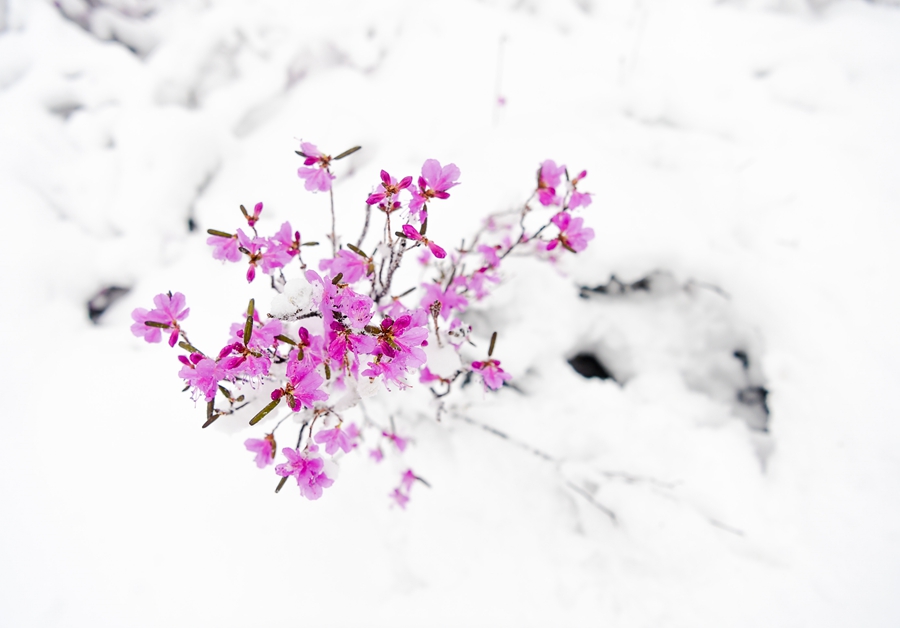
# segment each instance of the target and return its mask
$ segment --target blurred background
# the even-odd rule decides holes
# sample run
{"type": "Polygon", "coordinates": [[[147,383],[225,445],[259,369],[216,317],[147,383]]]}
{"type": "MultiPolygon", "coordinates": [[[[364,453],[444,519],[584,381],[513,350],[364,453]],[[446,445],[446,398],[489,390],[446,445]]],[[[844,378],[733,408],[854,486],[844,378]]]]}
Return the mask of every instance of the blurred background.
{"type": "Polygon", "coordinates": [[[0,0],[0,192],[9,229],[1,278],[5,406],[0,458],[0,626],[245,626],[253,623],[334,626],[896,626],[900,617],[900,542],[896,524],[900,404],[895,393],[900,341],[895,323],[900,145],[900,5],[858,0],[384,0],[261,0],[0,0]],[[260,226],[271,232],[287,219],[308,239],[322,240],[330,225],[327,196],[307,193],[296,174],[300,139],[333,155],[358,144],[364,149],[337,165],[338,232],[356,234],[380,169],[415,177],[428,157],[460,166],[462,183],[428,223],[449,244],[472,233],[486,214],[520,207],[533,191],[535,171],[545,158],[589,174],[581,186],[594,196],[583,216],[597,234],[588,249],[553,266],[512,259],[498,292],[466,318],[480,344],[499,329],[497,354],[517,385],[490,395],[469,389],[440,421],[425,392],[390,406],[411,449],[377,465],[364,454],[343,458],[341,476],[317,503],[286,489],[274,496],[275,475],[256,468],[242,441],[261,434],[236,421],[200,431],[204,411],[182,393],[174,354],[131,336],[131,311],[169,289],[187,294],[192,341],[219,344],[252,295],[267,305],[265,286],[244,284],[243,269],[212,260],[205,231],[240,226],[239,204],[266,203],[260,226]],[[388,495],[410,465],[432,485],[416,487],[406,511],[392,506],[388,495]]]}

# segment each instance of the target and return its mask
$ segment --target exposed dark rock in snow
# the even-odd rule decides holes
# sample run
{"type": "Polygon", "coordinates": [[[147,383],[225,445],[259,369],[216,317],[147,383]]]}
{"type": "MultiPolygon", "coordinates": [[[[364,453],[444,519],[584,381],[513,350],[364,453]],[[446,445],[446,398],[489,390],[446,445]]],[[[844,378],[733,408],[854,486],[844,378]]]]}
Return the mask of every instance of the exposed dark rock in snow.
{"type": "Polygon", "coordinates": [[[102,315],[112,304],[130,291],[130,288],[115,286],[109,286],[103,288],[90,299],[87,304],[88,310],[88,316],[93,323],[97,324],[102,315]]]}
{"type": "Polygon", "coordinates": [[[599,378],[604,380],[609,379],[616,381],[615,377],[595,355],[590,353],[581,352],[567,360],[574,370],[585,378],[599,378]]]}

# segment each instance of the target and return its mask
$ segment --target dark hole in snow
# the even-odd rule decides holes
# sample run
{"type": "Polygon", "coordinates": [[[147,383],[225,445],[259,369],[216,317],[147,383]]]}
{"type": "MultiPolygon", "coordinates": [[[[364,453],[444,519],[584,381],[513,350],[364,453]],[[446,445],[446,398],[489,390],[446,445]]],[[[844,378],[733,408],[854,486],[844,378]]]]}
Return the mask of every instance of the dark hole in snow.
{"type": "Polygon", "coordinates": [[[196,230],[196,224],[193,218],[189,216],[188,221],[188,228],[189,232],[192,232],[196,230]]]}
{"type": "Polygon", "coordinates": [[[591,378],[596,377],[604,380],[609,379],[616,381],[615,377],[612,374],[599,360],[595,355],[587,353],[578,353],[567,361],[576,372],[586,378],[591,378]]]}
{"type": "Polygon", "coordinates": [[[87,304],[89,318],[94,324],[98,323],[100,318],[107,309],[116,301],[123,296],[128,293],[130,289],[117,286],[109,286],[102,289],[89,300],[87,304]]]}
{"type": "Polygon", "coordinates": [[[589,293],[612,295],[625,294],[638,291],[650,291],[652,286],[652,274],[631,283],[625,283],[620,280],[613,274],[607,283],[593,287],[581,286],[579,295],[583,298],[587,298],[589,293]]]}
{"type": "Polygon", "coordinates": [[[736,350],[733,352],[733,356],[740,361],[742,365],[744,370],[749,369],[749,358],[746,352],[742,350],[736,350]]]}
{"type": "Polygon", "coordinates": [[[761,410],[764,418],[761,425],[750,425],[755,429],[768,433],[768,421],[770,413],[767,403],[767,399],[769,392],[765,387],[759,386],[750,386],[738,391],[737,398],[740,403],[749,407],[761,410]]]}
{"type": "Polygon", "coordinates": [[[75,102],[61,102],[48,107],[48,111],[52,114],[60,117],[64,120],[67,120],[73,113],[83,108],[82,104],[75,102]]]}

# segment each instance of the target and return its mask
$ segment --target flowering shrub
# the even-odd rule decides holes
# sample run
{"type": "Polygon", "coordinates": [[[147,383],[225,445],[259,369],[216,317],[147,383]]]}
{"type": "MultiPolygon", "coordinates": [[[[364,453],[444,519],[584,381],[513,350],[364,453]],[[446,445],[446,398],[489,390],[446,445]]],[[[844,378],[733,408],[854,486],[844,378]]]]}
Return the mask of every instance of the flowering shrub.
{"type": "MultiPolygon", "coordinates": [[[[260,236],[257,229],[264,203],[257,203],[251,213],[240,206],[248,231],[208,230],[213,259],[246,264],[246,282],[254,282],[259,271],[268,276],[276,294],[264,318],[253,300],[231,329],[227,343],[217,352],[204,352],[192,344],[181,322],[190,314],[183,293],[157,294],[153,310],[134,309],[132,333],[157,344],[166,332],[169,346],[182,348],[180,376],[194,400],[206,401],[205,428],[224,415],[246,415],[253,426],[277,411],[283,414],[262,437],[244,441],[260,469],[274,465],[279,455],[275,434],[287,418],[295,417],[300,424],[295,446],[280,449],[284,461],[274,466],[281,479],[276,492],[293,476],[304,498],[317,499],[334,483],[338,458],[358,448],[365,438],[371,458],[380,463],[387,449],[402,455],[408,444],[407,439],[374,423],[366,416],[361,426],[344,419],[346,412],[383,388],[398,392],[410,387],[414,375],[440,399],[476,374],[487,391],[498,391],[511,377],[493,356],[497,335],[495,331],[484,359],[465,363],[460,353],[471,332],[463,316],[470,304],[485,299],[500,281],[502,263],[512,252],[554,261],[562,250],[578,254],[595,235],[573,211],[591,205],[591,195],[576,189],[586,172],[570,180],[565,167],[547,159],[539,167],[535,189],[520,209],[489,216],[468,244],[447,250],[428,237],[429,213],[448,199],[460,176],[458,166],[427,159],[415,184],[411,175],[398,180],[383,169],[373,192],[365,199],[366,217],[356,244],[344,243],[334,231],[333,163],[358,150],[359,146],[332,157],[305,141],[297,152],[305,161],[297,172],[310,192],[328,192],[331,199],[331,255],[318,261],[318,272],[303,262],[302,251],[319,243],[305,240],[287,221],[271,236],[260,236]],[[392,296],[393,278],[415,248],[422,250],[419,259],[434,278],[398,296],[392,296]],[[362,249],[374,211],[383,218],[383,229],[369,253],[362,249]],[[429,364],[429,344],[444,352],[439,364],[429,364]],[[532,212],[548,212],[529,233],[532,212]],[[282,270],[292,265],[300,273],[287,280],[282,270]]],[[[408,468],[389,498],[405,509],[414,483],[425,481],[408,468]]]]}

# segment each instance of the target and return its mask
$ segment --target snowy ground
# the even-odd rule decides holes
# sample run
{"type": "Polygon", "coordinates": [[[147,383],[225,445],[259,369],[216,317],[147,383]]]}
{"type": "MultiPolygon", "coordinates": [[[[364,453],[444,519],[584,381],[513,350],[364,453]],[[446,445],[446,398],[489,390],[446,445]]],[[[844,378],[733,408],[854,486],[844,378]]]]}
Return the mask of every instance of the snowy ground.
{"type": "Polygon", "coordinates": [[[900,404],[893,385],[900,372],[895,290],[900,213],[900,9],[885,2],[550,0],[333,2],[110,0],[104,2],[0,0],[0,195],[12,220],[1,281],[7,398],[0,458],[0,626],[538,626],[896,626],[900,621],[900,542],[896,482],[900,477],[900,404]],[[188,295],[192,337],[218,344],[254,292],[240,281],[241,269],[212,261],[204,231],[237,226],[237,205],[265,201],[264,226],[290,220],[306,234],[324,234],[328,223],[327,197],[309,195],[296,176],[298,137],[336,153],[357,143],[365,147],[338,168],[338,229],[357,230],[362,202],[382,169],[412,175],[430,156],[460,166],[463,181],[428,229],[458,239],[487,213],[513,207],[529,195],[536,165],[548,157],[589,172],[584,185],[596,194],[586,217],[598,236],[589,249],[555,270],[518,260],[492,302],[470,315],[480,339],[499,329],[498,353],[518,386],[489,396],[470,390],[454,418],[399,411],[398,420],[416,443],[407,453],[376,466],[362,455],[345,457],[340,478],[318,503],[287,490],[275,495],[272,471],[258,471],[241,443],[258,432],[237,423],[200,431],[203,412],[181,393],[173,353],[132,337],[130,312],[167,289],[188,295]],[[404,511],[390,507],[387,495],[407,464],[428,480],[404,511]],[[111,284],[132,289],[93,325],[87,318],[87,300],[111,284]],[[580,352],[597,355],[617,380],[583,379],[566,362],[580,352]],[[578,289],[609,285],[611,274],[632,287],[615,294],[578,289]]]}

